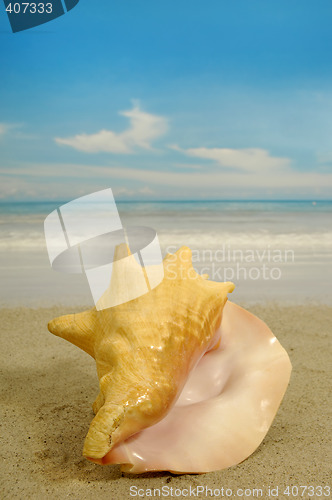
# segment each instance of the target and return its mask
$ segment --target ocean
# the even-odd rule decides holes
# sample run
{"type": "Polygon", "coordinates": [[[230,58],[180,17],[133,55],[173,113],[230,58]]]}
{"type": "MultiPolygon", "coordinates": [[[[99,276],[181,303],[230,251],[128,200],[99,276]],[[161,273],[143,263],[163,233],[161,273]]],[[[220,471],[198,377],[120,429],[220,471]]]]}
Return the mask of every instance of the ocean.
{"type": "MultiPolygon", "coordinates": [[[[316,302],[331,303],[332,253],[332,201],[222,201],[116,202],[123,226],[149,226],[157,231],[163,255],[175,251],[182,245],[189,246],[193,252],[193,265],[198,272],[207,273],[214,281],[233,281],[236,286],[231,299],[245,304],[270,301],[289,303],[316,302]]],[[[65,202],[52,202],[0,203],[0,241],[1,305],[24,305],[28,306],[58,304],[71,305],[84,304],[93,305],[89,288],[85,277],[81,275],[68,275],[53,271],[49,263],[45,242],[43,223],[48,214],[65,202]]]]}

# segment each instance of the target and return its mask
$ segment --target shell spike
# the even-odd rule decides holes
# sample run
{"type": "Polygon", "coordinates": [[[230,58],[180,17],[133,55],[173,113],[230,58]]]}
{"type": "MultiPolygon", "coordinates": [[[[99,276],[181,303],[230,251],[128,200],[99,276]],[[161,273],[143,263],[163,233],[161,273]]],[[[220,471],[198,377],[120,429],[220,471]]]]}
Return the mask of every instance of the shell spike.
{"type": "Polygon", "coordinates": [[[117,428],[120,426],[124,418],[124,406],[105,403],[100,409],[92,421],[87,435],[85,441],[83,451],[83,456],[96,462],[97,461],[106,455],[114,443],[112,437],[117,428]]]}
{"type": "Polygon", "coordinates": [[[95,322],[95,311],[91,310],[76,314],[66,315],[54,319],[48,323],[48,330],[52,333],[70,342],[83,350],[93,357],[94,357],[94,343],[93,339],[94,335],[93,330],[95,322]]]}

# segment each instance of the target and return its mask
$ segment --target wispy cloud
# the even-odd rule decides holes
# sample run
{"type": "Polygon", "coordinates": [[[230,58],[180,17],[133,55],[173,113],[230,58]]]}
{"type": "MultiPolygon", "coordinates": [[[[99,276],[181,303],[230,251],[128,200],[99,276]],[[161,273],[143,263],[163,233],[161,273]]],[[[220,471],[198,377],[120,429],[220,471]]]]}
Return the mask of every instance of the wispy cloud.
{"type": "Polygon", "coordinates": [[[113,188],[113,192],[115,196],[122,197],[120,196],[126,197],[130,197],[134,198],[138,195],[152,195],[156,193],[147,186],[143,186],[145,187],[134,189],[130,189],[126,187],[117,187],[113,188]]]}
{"type": "Polygon", "coordinates": [[[170,148],[180,152],[188,156],[193,157],[211,160],[223,167],[227,167],[239,169],[245,172],[251,173],[268,171],[287,168],[290,166],[291,162],[290,158],[276,157],[270,156],[269,152],[263,149],[257,148],[234,149],[224,148],[208,148],[204,147],[196,148],[183,149],[176,145],[171,145],[170,148]]]}
{"type": "Polygon", "coordinates": [[[60,164],[56,163],[47,165],[43,164],[39,165],[26,163],[25,168],[12,166],[2,170],[3,180],[0,186],[0,198],[24,196],[28,197],[39,196],[43,198],[62,199],[87,193],[94,189],[101,189],[107,186],[111,186],[117,196],[134,198],[151,196],[169,199],[174,198],[195,198],[246,197],[250,196],[261,197],[273,195],[279,197],[320,197],[330,198],[332,186],[332,173],[328,172],[315,171],[297,172],[290,168],[284,170],[282,176],[278,170],[264,174],[257,172],[242,172],[214,170],[180,171],[139,169],[121,165],[114,167],[93,165],[67,164],[60,164]]]}
{"type": "Polygon", "coordinates": [[[154,171],[141,169],[110,167],[108,171],[109,178],[134,180],[144,182],[148,179],[151,185],[156,185],[174,187],[189,189],[193,189],[193,195],[201,188],[216,190],[222,188],[236,188],[240,187],[247,188],[288,188],[297,190],[299,188],[315,188],[316,186],[322,188],[332,187],[332,174],[328,173],[312,172],[304,172],[300,174],[289,169],[282,175],[277,171],[266,175],[246,173],[200,172],[184,172],[154,171]]]}
{"type": "Polygon", "coordinates": [[[317,162],[321,169],[322,168],[331,168],[332,164],[332,152],[326,152],[324,153],[318,153],[317,156],[317,162]]]}
{"type": "Polygon", "coordinates": [[[175,163],[174,166],[179,168],[180,169],[184,169],[199,170],[205,167],[199,164],[179,163],[175,163]]]}
{"type": "Polygon", "coordinates": [[[55,138],[56,144],[70,146],[77,150],[89,153],[95,153],[104,152],[120,154],[130,154],[134,152],[138,149],[151,150],[153,141],[166,133],[167,129],[167,118],[145,112],[143,112],[137,104],[131,110],[120,112],[119,114],[129,119],[130,125],[128,129],[120,133],[117,133],[110,130],[102,130],[94,134],[79,134],[72,137],[64,138],[55,138]]]}
{"type": "Polygon", "coordinates": [[[8,129],[8,125],[4,123],[0,123],[0,135],[2,135],[6,133],[8,129]]]}
{"type": "Polygon", "coordinates": [[[10,130],[15,129],[22,127],[22,124],[8,123],[0,122],[0,136],[4,135],[5,134],[10,131],[10,130]]]}

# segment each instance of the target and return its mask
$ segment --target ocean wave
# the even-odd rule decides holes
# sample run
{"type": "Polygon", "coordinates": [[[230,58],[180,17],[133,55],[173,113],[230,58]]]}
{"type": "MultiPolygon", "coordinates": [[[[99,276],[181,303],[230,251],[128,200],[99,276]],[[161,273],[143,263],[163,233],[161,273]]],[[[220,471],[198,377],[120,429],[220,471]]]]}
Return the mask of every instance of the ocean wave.
{"type": "Polygon", "coordinates": [[[163,247],[186,245],[192,248],[203,249],[214,249],[228,247],[233,249],[237,248],[242,249],[246,248],[251,249],[277,248],[284,249],[312,249],[317,248],[328,249],[332,249],[332,232],[302,233],[276,233],[268,232],[264,233],[258,232],[236,232],[232,233],[228,232],[213,233],[200,233],[199,234],[189,233],[173,234],[175,233],[159,233],[159,238],[160,242],[163,247]]]}
{"type": "MultiPolygon", "coordinates": [[[[180,246],[185,245],[197,250],[215,250],[222,249],[225,251],[238,249],[247,250],[245,249],[271,250],[278,249],[282,250],[289,249],[299,252],[310,251],[327,253],[332,251],[332,232],[328,231],[323,232],[301,233],[280,233],[255,231],[249,232],[237,232],[209,231],[205,233],[196,231],[184,232],[180,230],[173,231],[161,231],[158,233],[160,244],[164,253],[176,251],[180,246]]],[[[40,250],[46,247],[44,233],[40,231],[33,231],[22,230],[18,231],[11,231],[4,234],[0,235],[0,251],[40,250]]]]}

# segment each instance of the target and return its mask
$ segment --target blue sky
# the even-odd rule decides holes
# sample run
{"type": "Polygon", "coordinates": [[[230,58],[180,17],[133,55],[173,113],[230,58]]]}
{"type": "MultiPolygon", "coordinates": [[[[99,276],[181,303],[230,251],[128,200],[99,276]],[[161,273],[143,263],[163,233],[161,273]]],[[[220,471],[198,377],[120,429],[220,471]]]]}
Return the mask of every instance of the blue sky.
{"type": "Polygon", "coordinates": [[[0,200],[65,200],[111,186],[117,199],[332,199],[332,1],[322,0],[318,2],[250,0],[169,1],[155,0],[81,1],[70,13],[42,26],[15,34],[11,32],[4,8],[0,6],[1,70],[0,89],[0,200]]]}

